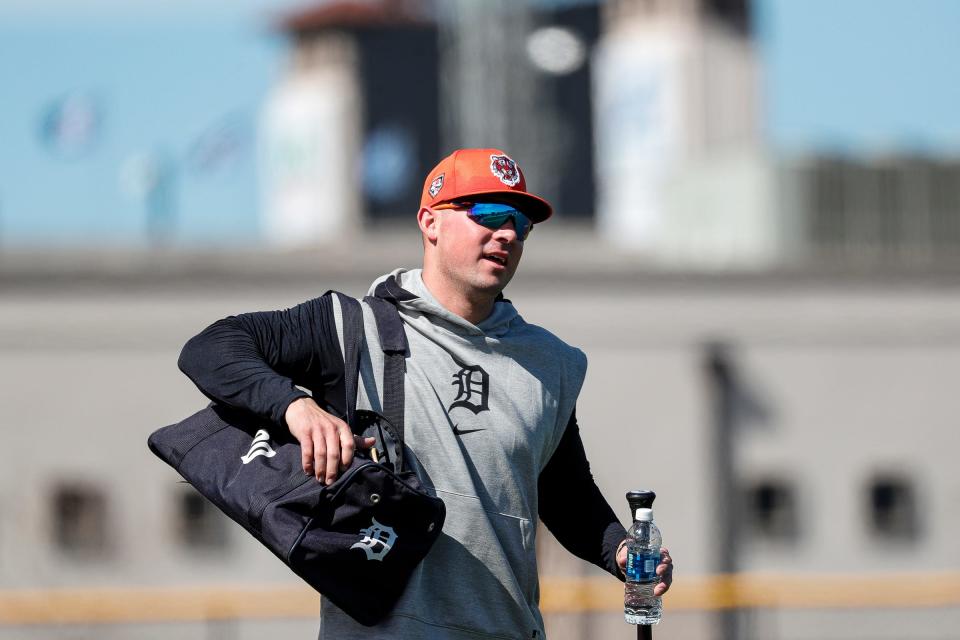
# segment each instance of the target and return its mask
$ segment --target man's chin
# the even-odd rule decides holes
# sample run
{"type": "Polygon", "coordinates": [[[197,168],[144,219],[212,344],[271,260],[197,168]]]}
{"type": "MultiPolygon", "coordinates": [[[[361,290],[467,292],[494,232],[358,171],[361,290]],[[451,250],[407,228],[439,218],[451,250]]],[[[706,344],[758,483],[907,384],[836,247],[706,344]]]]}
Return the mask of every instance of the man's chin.
{"type": "Polygon", "coordinates": [[[485,275],[476,283],[477,289],[481,290],[493,296],[498,295],[509,283],[512,279],[513,273],[505,273],[501,275],[485,275]]]}

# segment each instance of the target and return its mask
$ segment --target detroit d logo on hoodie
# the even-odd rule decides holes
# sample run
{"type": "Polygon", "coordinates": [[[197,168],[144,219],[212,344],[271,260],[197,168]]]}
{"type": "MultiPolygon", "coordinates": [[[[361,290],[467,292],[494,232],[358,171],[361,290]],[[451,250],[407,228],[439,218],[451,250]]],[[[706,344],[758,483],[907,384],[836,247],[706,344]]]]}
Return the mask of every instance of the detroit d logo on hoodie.
{"type": "Polygon", "coordinates": [[[457,389],[457,396],[447,409],[450,413],[454,408],[461,407],[468,409],[475,414],[489,410],[488,400],[489,396],[489,374],[479,365],[465,366],[453,375],[454,380],[453,384],[457,389]]]}

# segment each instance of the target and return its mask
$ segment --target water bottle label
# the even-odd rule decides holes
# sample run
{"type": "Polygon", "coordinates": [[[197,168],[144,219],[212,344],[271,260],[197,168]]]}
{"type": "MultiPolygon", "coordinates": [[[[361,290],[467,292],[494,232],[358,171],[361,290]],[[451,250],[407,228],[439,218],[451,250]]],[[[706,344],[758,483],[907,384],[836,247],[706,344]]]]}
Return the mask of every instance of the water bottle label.
{"type": "Polygon", "coordinates": [[[631,582],[647,583],[657,581],[656,568],[659,562],[659,554],[657,551],[645,550],[640,551],[628,551],[626,570],[626,579],[631,582]]]}

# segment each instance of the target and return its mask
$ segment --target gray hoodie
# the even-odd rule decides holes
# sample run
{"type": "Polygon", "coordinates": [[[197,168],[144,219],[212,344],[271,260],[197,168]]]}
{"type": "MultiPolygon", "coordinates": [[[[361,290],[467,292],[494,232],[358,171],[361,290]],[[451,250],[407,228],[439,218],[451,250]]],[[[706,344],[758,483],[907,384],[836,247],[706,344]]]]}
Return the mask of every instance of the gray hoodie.
{"type": "MultiPolygon", "coordinates": [[[[498,300],[491,315],[477,326],[443,308],[424,286],[420,270],[397,270],[378,279],[369,290],[390,276],[415,297],[398,305],[410,348],[405,378],[405,441],[414,458],[411,463],[427,490],[442,498],[448,511],[442,535],[413,575],[403,595],[389,618],[372,629],[358,624],[324,598],[322,605],[320,640],[435,638],[444,640],[486,638],[544,638],[535,550],[538,476],[556,448],[575,405],[586,372],[586,356],[542,328],[526,323],[509,301],[498,300]]],[[[366,343],[362,351],[357,407],[380,411],[383,362],[373,312],[364,305],[366,343]]],[[[342,339],[341,313],[337,308],[338,331],[342,339]]]]}

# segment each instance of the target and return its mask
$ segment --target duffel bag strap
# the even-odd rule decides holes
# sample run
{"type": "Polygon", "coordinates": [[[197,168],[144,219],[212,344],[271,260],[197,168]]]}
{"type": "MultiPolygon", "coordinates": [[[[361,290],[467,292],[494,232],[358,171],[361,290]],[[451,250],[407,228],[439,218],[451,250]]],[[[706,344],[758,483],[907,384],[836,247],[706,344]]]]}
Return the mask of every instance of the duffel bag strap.
{"type": "Polygon", "coordinates": [[[402,322],[397,309],[394,304],[378,297],[366,296],[363,301],[372,309],[377,325],[379,338],[384,356],[383,387],[383,415],[395,429],[402,445],[404,435],[404,412],[405,406],[404,378],[406,366],[405,359],[408,345],[402,322]]]}
{"type": "Polygon", "coordinates": [[[341,308],[343,323],[344,367],[345,401],[346,421],[348,425],[353,425],[356,408],[359,373],[360,350],[363,337],[363,315],[360,303],[353,297],[337,293],[341,308]]]}

